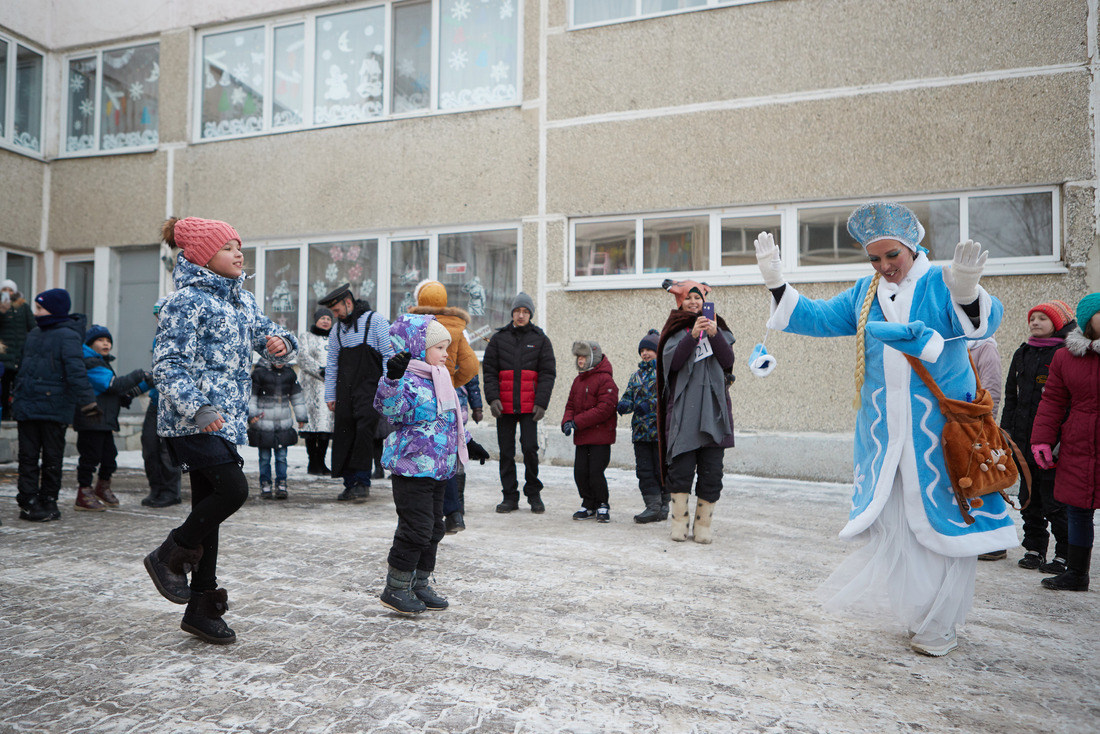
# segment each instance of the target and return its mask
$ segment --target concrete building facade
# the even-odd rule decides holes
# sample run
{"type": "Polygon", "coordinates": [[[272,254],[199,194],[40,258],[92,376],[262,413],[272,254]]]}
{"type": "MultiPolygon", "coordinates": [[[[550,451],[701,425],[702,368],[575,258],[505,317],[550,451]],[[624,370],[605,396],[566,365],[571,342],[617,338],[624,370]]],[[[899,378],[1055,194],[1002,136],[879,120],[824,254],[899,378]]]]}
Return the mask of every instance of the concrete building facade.
{"type": "Polygon", "coordinates": [[[752,344],[764,339],[768,302],[752,257],[752,240],[761,229],[777,232],[790,280],[809,296],[827,298],[871,270],[844,230],[846,214],[864,200],[886,198],[908,202],[923,219],[933,260],[947,260],[959,239],[978,239],[992,251],[983,284],[1007,306],[999,340],[1004,363],[1025,336],[1025,311],[1045,299],[1076,300],[1100,288],[1097,177],[1097,0],[377,0],[366,2],[107,0],[94,4],[60,1],[0,5],[3,111],[0,115],[0,185],[7,194],[0,215],[0,274],[21,278],[24,291],[65,285],[93,319],[134,338],[119,341],[122,369],[148,358],[150,301],[170,287],[169,255],[157,240],[160,222],[168,215],[224,218],[241,232],[264,308],[296,331],[306,328],[319,293],[347,279],[389,318],[400,312],[417,280],[431,276],[447,284],[452,303],[474,312],[473,332],[506,324],[512,295],[523,289],[536,299],[535,319],[556,343],[560,383],[548,416],[556,423],[572,376],[570,346],[575,339],[599,340],[625,386],[646,328],[660,328],[674,302],[659,286],[663,278],[694,277],[714,285],[716,306],[738,337],[733,403],[737,428],[769,436],[769,457],[807,431],[840,436],[852,430],[854,339],[766,338],[780,368],[764,380],[752,376],[743,362],[752,344]]]}

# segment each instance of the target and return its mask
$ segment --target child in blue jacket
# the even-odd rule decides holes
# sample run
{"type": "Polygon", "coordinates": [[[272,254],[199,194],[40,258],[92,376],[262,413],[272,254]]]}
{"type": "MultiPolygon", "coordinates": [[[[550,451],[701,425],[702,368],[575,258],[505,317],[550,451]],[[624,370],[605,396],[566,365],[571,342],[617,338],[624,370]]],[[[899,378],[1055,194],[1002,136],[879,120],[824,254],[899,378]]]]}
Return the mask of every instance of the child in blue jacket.
{"type": "Polygon", "coordinates": [[[639,368],[630,378],[617,407],[619,415],[633,413],[631,422],[632,438],[636,461],[636,472],[643,501],[646,509],[634,517],[635,523],[649,523],[667,519],[670,497],[661,484],[660,460],[657,435],[657,407],[656,362],[659,332],[651,328],[640,342],[638,348],[640,359],[639,368]]]}
{"type": "Polygon", "coordinates": [[[110,353],[113,346],[113,337],[105,326],[91,325],[85,333],[83,353],[88,378],[96,395],[101,415],[92,419],[79,410],[74,413],[73,426],[77,433],[77,446],[79,457],[77,468],[78,490],[74,506],[77,511],[103,511],[108,507],[118,507],[119,501],[111,489],[111,478],[116,468],[117,449],[114,442],[114,432],[119,430],[119,409],[129,406],[133,398],[149,390],[152,384],[152,374],[138,368],[123,376],[116,376],[110,364],[115,359],[110,353]],[[98,478],[93,489],[92,478],[98,467],[98,478]]]}

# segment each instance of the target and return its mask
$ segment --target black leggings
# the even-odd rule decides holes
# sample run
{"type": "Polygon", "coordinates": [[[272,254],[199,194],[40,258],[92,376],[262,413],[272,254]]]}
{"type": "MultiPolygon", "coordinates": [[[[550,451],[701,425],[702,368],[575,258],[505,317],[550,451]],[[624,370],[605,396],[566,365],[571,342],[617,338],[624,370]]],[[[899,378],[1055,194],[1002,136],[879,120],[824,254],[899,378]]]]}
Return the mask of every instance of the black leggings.
{"type": "Polygon", "coordinates": [[[220,524],[243,506],[248,496],[248,483],[240,465],[232,462],[189,471],[192,509],[184,523],[173,532],[177,544],[190,548],[203,547],[203,554],[197,569],[193,572],[190,585],[193,591],[209,591],[217,588],[216,569],[217,565],[219,529],[220,524]]]}

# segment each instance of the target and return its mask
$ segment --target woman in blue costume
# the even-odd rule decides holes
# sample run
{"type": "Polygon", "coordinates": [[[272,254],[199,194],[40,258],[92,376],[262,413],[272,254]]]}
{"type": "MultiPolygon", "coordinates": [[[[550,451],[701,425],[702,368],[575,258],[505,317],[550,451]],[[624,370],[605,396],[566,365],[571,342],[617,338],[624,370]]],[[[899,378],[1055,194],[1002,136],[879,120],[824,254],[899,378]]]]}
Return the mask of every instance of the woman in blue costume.
{"type": "Polygon", "coordinates": [[[973,598],[977,555],[1018,545],[1014,523],[1000,494],[987,495],[972,524],[964,522],[945,468],[940,441],[944,420],[936,400],[905,359],[907,354],[921,359],[947,397],[969,401],[977,389],[965,342],[989,337],[1000,324],[1004,307],[978,284],[988,253],[973,241],[959,243],[949,267],[931,266],[921,242],[925,231],[912,210],[892,202],[873,202],[857,208],[848,219],[848,232],[863,246],[876,272],[830,300],[811,300],[784,281],[778,247],[769,233],[761,233],[755,243],[759,267],[773,298],[768,328],[812,336],[857,336],[856,405],[853,494],[849,519],[839,537],[867,541],[829,577],[819,591],[827,609],[873,612],[888,610],[909,629],[913,651],[939,657],[956,648],[956,627],[964,622],[973,598]]]}

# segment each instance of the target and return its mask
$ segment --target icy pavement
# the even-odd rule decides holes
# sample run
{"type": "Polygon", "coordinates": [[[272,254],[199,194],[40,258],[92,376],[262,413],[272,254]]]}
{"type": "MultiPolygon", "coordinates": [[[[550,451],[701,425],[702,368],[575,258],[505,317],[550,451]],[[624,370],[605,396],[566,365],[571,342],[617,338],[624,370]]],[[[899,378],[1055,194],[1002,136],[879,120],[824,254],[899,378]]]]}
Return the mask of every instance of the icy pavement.
{"type": "MultiPolygon", "coordinates": [[[[38,526],[16,520],[14,464],[0,470],[0,732],[830,732],[1096,732],[1100,726],[1100,613],[1097,594],[1042,590],[1039,573],[1018,569],[1019,547],[1004,561],[979,564],[975,604],[956,651],[939,660],[909,652],[905,632],[886,620],[870,625],[827,615],[815,603],[813,591],[852,547],[835,538],[847,515],[847,487],[730,476],[715,515],[715,544],[671,543],[666,524],[635,525],[630,517],[641,509],[633,473],[610,469],[612,523],[570,520],[579,503],[569,467],[544,467],[546,514],[497,514],[497,465],[473,466],[467,490],[467,531],[446,538],[440,548],[435,587],[451,600],[451,609],[408,619],[391,614],[377,602],[395,521],[388,481],[379,481],[365,505],[336,503],[339,483],[305,477],[303,448],[292,448],[289,501],[251,500],[222,527],[220,581],[228,589],[237,645],[212,647],[179,630],[181,609],[156,594],[141,561],[187,513],[183,505],[156,511],[138,505],[145,492],[141,472],[123,468],[115,481],[122,508],[104,513],[72,512],[73,489],[62,491],[63,520],[38,526]]],[[[122,467],[140,467],[136,452],[121,455],[122,467]]],[[[255,450],[245,450],[249,472],[255,472],[255,450]]],[[[65,487],[74,486],[70,460],[65,487]]]]}

